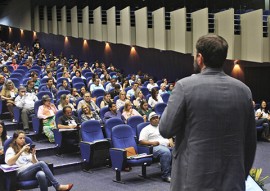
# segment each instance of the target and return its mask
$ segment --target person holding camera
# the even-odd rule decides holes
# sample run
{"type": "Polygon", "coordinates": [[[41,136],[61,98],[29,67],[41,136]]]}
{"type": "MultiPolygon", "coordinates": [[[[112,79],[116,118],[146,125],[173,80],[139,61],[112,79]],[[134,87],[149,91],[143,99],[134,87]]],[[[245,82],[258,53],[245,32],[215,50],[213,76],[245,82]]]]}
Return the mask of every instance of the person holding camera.
{"type": "Polygon", "coordinates": [[[43,191],[48,191],[48,187],[47,180],[51,182],[55,189],[59,191],[67,191],[72,190],[73,184],[69,184],[63,185],[58,182],[45,162],[37,160],[36,153],[36,149],[30,145],[25,143],[25,132],[20,130],[14,132],[10,146],[7,150],[5,156],[5,162],[9,165],[16,165],[19,167],[17,171],[17,179],[22,181],[26,180],[37,179],[39,184],[40,190],[43,191]]]}
{"type": "Polygon", "coordinates": [[[19,89],[19,94],[15,99],[15,104],[18,108],[22,109],[21,113],[21,117],[23,124],[23,128],[26,134],[30,133],[29,132],[29,116],[30,114],[34,114],[34,105],[37,100],[38,102],[38,100],[37,96],[33,93],[28,93],[27,94],[26,89],[24,86],[20,86],[19,89]]]}

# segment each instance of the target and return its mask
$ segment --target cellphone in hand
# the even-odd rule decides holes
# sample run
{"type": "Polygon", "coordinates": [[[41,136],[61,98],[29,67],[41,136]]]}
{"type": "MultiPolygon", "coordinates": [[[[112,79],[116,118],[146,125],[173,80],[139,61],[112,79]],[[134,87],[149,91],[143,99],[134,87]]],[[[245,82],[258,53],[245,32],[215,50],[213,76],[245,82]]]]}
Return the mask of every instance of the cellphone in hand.
{"type": "Polygon", "coordinates": [[[35,144],[31,144],[33,145],[30,145],[30,151],[34,150],[32,149],[35,148],[35,144]]]}

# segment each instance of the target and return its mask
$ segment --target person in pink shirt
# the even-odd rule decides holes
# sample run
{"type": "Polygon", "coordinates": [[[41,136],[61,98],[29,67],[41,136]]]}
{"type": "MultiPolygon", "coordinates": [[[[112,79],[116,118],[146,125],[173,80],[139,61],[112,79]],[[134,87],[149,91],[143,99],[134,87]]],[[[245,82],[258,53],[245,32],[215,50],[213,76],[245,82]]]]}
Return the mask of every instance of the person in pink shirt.
{"type": "Polygon", "coordinates": [[[37,115],[38,117],[39,118],[43,120],[43,131],[48,138],[50,142],[54,142],[54,135],[52,130],[56,128],[55,119],[55,115],[57,111],[57,110],[56,106],[52,103],[51,102],[50,103],[51,99],[48,95],[44,95],[42,98],[42,101],[43,105],[39,106],[37,115]]]}
{"type": "Polygon", "coordinates": [[[18,66],[16,59],[14,57],[12,60],[11,66],[13,67],[14,71],[18,68],[19,64],[18,66]]]}

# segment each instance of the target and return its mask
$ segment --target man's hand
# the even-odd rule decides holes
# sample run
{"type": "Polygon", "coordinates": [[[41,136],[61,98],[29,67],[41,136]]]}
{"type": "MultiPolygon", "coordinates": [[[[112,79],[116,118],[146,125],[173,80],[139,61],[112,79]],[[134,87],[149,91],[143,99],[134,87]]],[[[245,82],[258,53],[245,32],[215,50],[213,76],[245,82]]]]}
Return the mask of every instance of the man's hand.
{"type": "Polygon", "coordinates": [[[158,146],[159,144],[159,142],[157,141],[153,141],[152,144],[154,146],[158,146]]]}

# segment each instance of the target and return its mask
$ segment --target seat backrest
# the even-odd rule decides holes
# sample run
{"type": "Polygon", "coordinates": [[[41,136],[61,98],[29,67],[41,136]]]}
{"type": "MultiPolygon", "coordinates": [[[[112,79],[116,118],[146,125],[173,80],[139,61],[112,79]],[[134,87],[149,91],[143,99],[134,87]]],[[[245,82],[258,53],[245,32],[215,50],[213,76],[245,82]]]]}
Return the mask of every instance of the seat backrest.
{"type": "Polygon", "coordinates": [[[115,148],[119,148],[124,149],[130,147],[134,147],[137,153],[138,153],[137,146],[134,137],[132,129],[129,125],[123,124],[119,125],[118,125],[112,128],[112,132],[111,137],[112,143],[115,148]]]}
{"type": "Polygon", "coordinates": [[[82,70],[82,75],[86,77],[85,74],[88,73],[92,73],[90,69],[86,69],[82,70]]]}
{"type": "Polygon", "coordinates": [[[58,127],[58,121],[61,116],[63,116],[63,110],[59,110],[56,112],[55,118],[55,122],[57,129],[58,127]]]}
{"type": "Polygon", "coordinates": [[[49,95],[52,100],[53,98],[52,93],[48,91],[42,91],[38,92],[36,96],[37,96],[40,101],[44,95],[49,95]]]}
{"type": "Polygon", "coordinates": [[[10,76],[9,80],[11,80],[14,84],[16,88],[19,88],[20,84],[20,80],[16,78],[11,78],[10,76]]]}
{"type": "Polygon", "coordinates": [[[117,103],[115,102],[119,99],[119,95],[118,95],[114,97],[114,102],[117,103]]]}
{"type": "Polygon", "coordinates": [[[37,114],[39,106],[43,105],[42,104],[42,102],[43,101],[39,100],[35,102],[34,107],[34,111],[37,116],[37,114]]]}
{"type": "Polygon", "coordinates": [[[106,136],[107,138],[111,138],[111,136],[112,128],[117,125],[124,124],[123,120],[122,120],[118,118],[111,118],[107,120],[106,119],[105,126],[105,130],[106,136]]]}
{"type": "MultiPolygon", "coordinates": [[[[4,153],[6,153],[7,149],[8,149],[12,141],[12,137],[8,139],[4,142],[4,153]]],[[[27,137],[25,137],[25,140],[26,144],[31,144],[29,145],[33,144],[33,140],[32,142],[31,138],[27,137]]]]}
{"type": "Polygon", "coordinates": [[[93,74],[92,72],[87,72],[82,75],[87,79],[90,78],[92,78],[93,74]]]}
{"type": "Polygon", "coordinates": [[[25,74],[28,70],[29,69],[25,66],[21,65],[19,65],[17,69],[17,70],[20,69],[24,70],[25,74]]]}
{"type": "Polygon", "coordinates": [[[82,82],[77,82],[79,83],[74,83],[73,86],[73,88],[76,88],[79,92],[80,90],[83,86],[84,86],[86,85],[82,82]]]}
{"type": "Polygon", "coordinates": [[[127,121],[127,125],[129,125],[132,129],[134,137],[135,136],[137,136],[137,125],[144,122],[144,120],[142,116],[132,116],[128,118],[127,121]]]}
{"type": "Polygon", "coordinates": [[[46,85],[48,78],[42,78],[41,80],[40,78],[40,83],[45,83],[46,85]]]}
{"type": "Polygon", "coordinates": [[[81,125],[81,133],[82,141],[93,142],[95,141],[104,139],[104,135],[103,135],[100,123],[96,120],[90,120],[83,122],[81,125]]]}
{"type": "Polygon", "coordinates": [[[25,70],[21,69],[18,69],[14,72],[19,73],[23,76],[26,74],[25,70]]]}
{"type": "Polygon", "coordinates": [[[74,77],[72,80],[72,84],[79,83],[80,82],[84,83],[83,79],[78,77],[74,77]]]}
{"type": "Polygon", "coordinates": [[[150,122],[144,122],[137,125],[137,136],[139,140],[140,133],[143,128],[150,124],[150,122]]]}
{"type": "Polygon", "coordinates": [[[56,98],[57,100],[60,99],[61,95],[66,94],[67,95],[71,92],[68,90],[61,90],[57,92],[56,98]]]}
{"type": "Polygon", "coordinates": [[[154,109],[157,114],[161,116],[165,109],[167,105],[166,103],[157,103],[154,108],[154,109]]]}
{"type": "Polygon", "coordinates": [[[23,75],[21,73],[17,73],[15,70],[12,74],[11,72],[10,78],[16,78],[20,80],[24,79],[23,78],[23,75]]]}
{"type": "Polygon", "coordinates": [[[161,95],[163,102],[167,104],[168,100],[169,100],[170,94],[168,93],[165,93],[161,94],[161,95]]]}
{"type": "Polygon", "coordinates": [[[59,78],[57,78],[57,84],[62,84],[63,80],[66,80],[68,83],[69,85],[69,82],[67,78],[61,77],[59,78]]]}
{"type": "Polygon", "coordinates": [[[105,92],[103,89],[96,89],[94,90],[93,90],[91,94],[93,96],[91,97],[96,97],[103,96],[105,92]]]}
{"type": "Polygon", "coordinates": [[[143,87],[140,88],[140,89],[145,97],[150,93],[148,89],[149,88],[143,87]]]}
{"type": "Polygon", "coordinates": [[[104,116],[107,111],[109,111],[109,110],[108,106],[106,106],[100,109],[100,117],[103,121],[104,116]]]}
{"type": "Polygon", "coordinates": [[[96,105],[100,108],[100,104],[102,101],[104,96],[101,96],[97,97],[96,101],[96,105]]]}

